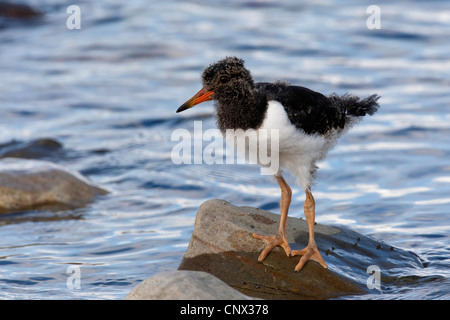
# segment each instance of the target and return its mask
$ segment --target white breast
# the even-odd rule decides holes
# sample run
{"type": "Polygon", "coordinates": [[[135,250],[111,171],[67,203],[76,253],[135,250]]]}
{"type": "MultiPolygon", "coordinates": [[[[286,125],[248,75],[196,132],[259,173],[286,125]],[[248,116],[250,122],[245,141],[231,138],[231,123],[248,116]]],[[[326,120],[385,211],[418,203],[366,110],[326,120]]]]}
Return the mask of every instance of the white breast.
{"type": "Polygon", "coordinates": [[[243,156],[247,159],[256,159],[259,164],[268,167],[267,159],[261,159],[261,154],[267,154],[266,146],[267,146],[273,165],[276,156],[279,164],[275,169],[272,174],[278,174],[283,167],[296,177],[298,182],[305,190],[310,189],[316,162],[324,158],[327,152],[334,144],[336,139],[318,134],[309,135],[292,125],[282,105],[277,101],[269,101],[265,119],[261,127],[257,130],[236,131],[234,137],[228,136],[226,138],[228,144],[236,146],[236,140],[246,138],[251,143],[244,148],[246,149],[237,150],[238,155],[243,156]],[[252,135],[257,137],[257,146],[251,146],[252,135]]]}

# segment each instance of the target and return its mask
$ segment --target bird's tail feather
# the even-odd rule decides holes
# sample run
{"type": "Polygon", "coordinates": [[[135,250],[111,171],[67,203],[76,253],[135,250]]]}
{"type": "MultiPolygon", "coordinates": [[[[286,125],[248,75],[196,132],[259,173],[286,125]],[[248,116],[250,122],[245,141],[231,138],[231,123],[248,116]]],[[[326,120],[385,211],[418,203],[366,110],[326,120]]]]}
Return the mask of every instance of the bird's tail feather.
{"type": "Polygon", "coordinates": [[[378,110],[379,106],[377,101],[381,97],[376,94],[371,95],[365,98],[360,98],[353,95],[347,94],[341,97],[344,103],[348,115],[355,116],[364,116],[367,114],[372,115],[378,110]]]}
{"type": "Polygon", "coordinates": [[[349,116],[357,117],[361,117],[367,115],[367,114],[372,115],[378,110],[379,106],[377,101],[381,97],[376,94],[371,95],[365,98],[360,98],[357,96],[350,94],[341,95],[333,94],[328,97],[332,102],[336,106],[340,108],[349,116]]]}

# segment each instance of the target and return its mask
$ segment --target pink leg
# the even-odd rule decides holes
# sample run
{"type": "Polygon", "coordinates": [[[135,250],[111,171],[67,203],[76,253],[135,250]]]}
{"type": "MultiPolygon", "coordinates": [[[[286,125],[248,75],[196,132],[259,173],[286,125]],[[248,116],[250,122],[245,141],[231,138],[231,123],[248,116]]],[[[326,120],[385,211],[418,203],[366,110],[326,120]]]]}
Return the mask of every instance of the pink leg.
{"type": "Polygon", "coordinates": [[[291,253],[291,250],[287,240],[286,233],[286,223],[290,204],[292,195],[292,192],[288,184],[280,174],[276,176],[277,181],[281,189],[281,194],[280,209],[281,215],[278,233],[275,235],[270,236],[253,233],[253,237],[257,239],[263,240],[266,242],[266,246],[258,257],[258,261],[262,262],[268,254],[273,248],[277,246],[281,246],[289,257],[291,253]]]}
{"type": "Polygon", "coordinates": [[[304,210],[309,232],[309,239],[307,247],[301,250],[293,250],[291,253],[292,256],[298,255],[302,256],[298,264],[296,265],[295,270],[296,272],[300,271],[308,260],[312,260],[317,262],[325,268],[328,268],[324,260],[318,250],[314,238],[315,209],[315,202],[313,197],[310,191],[306,191],[306,199],[304,205],[304,210]]]}

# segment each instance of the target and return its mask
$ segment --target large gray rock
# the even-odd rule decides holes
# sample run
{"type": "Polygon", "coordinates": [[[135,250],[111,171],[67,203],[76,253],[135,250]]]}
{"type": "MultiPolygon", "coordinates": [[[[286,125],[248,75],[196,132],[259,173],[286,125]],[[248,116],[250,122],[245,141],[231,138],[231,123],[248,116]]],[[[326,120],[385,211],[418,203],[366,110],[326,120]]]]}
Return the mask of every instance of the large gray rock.
{"type": "Polygon", "coordinates": [[[143,281],[137,286],[126,296],[125,300],[244,300],[249,298],[243,294],[227,285],[227,284],[208,273],[195,271],[173,271],[167,272],[159,273],[143,281]]]}
{"type": "MultiPolygon", "coordinates": [[[[210,273],[246,295],[266,299],[320,299],[368,293],[367,281],[372,274],[367,273],[369,266],[376,265],[382,272],[383,282],[395,281],[386,275],[391,268],[422,268],[422,263],[415,254],[385,244],[346,228],[335,226],[315,225],[315,236],[318,247],[329,267],[325,269],[313,261],[308,261],[300,272],[294,273],[294,268],[300,257],[288,257],[280,247],[273,249],[262,263],[257,263],[257,258],[264,246],[264,242],[251,237],[253,232],[270,235],[277,232],[280,215],[249,207],[236,207],[222,200],[209,200],[201,205],[196,216],[195,227],[186,253],[178,270],[196,270],[210,273]]],[[[301,249],[306,246],[308,239],[307,225],[305,220],[288,217],[287,226],[288,240],[292,249],[301,249]]]]}
{"type": "Polygon", "coordinates": [[[5,158],[0,160],[0,212],[7,212],[39,208],[43,206],[50,206],[55,209],[61,208],[63,209],[81,207],[91,202],[98,195],[107,193],[106,191],[94,185],[77,172],[73,172],[59,165],[48,161],[36,160],[29,160],[17,158],[5,158]]]}

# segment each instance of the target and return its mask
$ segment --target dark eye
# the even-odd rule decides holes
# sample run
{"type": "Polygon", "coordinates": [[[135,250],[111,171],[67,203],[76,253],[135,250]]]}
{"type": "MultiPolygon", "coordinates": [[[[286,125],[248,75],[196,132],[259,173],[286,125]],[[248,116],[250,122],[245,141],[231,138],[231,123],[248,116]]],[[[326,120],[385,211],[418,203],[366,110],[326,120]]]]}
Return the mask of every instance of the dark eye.
{"type": "Polygon", "coordinates": [[[228,76],[220,76],[219,81],[220,84],[224,84],[228,82],[230,80],[228,76]]]}

